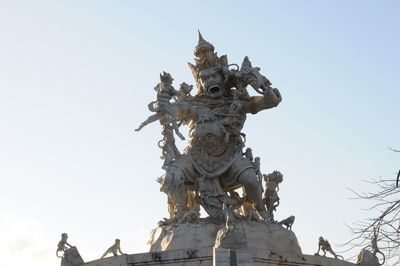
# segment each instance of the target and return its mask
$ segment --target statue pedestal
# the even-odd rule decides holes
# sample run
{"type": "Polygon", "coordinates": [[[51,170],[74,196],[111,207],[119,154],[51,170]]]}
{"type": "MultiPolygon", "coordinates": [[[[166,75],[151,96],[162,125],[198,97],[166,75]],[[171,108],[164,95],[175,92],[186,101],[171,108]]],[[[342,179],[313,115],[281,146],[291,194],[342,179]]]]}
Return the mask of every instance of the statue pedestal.
{"type": "Polygon", "coordinates": [[[233,230],[224,235],[225,225],[212,223],[205,219],[200,219],[198,223],[190,223],[173,226],[158,227],[151,232],[149,243],[150,251],[146,253],[119,256],[106,258],[86,263],[79,266],[119,266],[154,265],[217,266],[234,266],[297,265],[346,266],[354,266],[355,264],[327,257],[306,255],[303,254],[294,233],[275,223],[261,223],[253,221],[243,220],[237,222],[233,230]]]}
{"type": "Polygon", "coordinates": [[[61,262],[61,266],[76,266],[80,265],[84,262],[78,251],[76,247],[75,246],[66,250],[63,255],[61,262]]]}
{"type": "Polygon", "coordinates": [[[291,265],[304,266],[313,266],[317,265],[324,266],[357,266],[355,264],[331,258],[321,256],[303,255],[297,259],[291,259],[285,255],[267,253],[263,250],[259,250],[256,255],[247,253],[243,251],[224,249],[212,249],[208,248],[196,250],[190,249],[165,251],[161,252],[152,252],[129,255],[123,255],[114,257],[110,257],[89,262],[79,265],[80,266],[139,266],[150,265],[187,266],[275,266],[291,265]]]}
{"type": "Polygon", "coordinates": [[[244,220],[237,222],[231,235],[222,241],[216,241],[218,233],[226,225],[222,224],[216,224],[210,223],[205,220],[201,220],[197,223],[190,223],[179,225],[175,227],[167,226],[157,228],[152,231],[148,244],[150,244],[150,252],[156,252],[190,248],[197,249],[207,248],[211,250],[214,246],[227,249],[247,250],[252,254],[261,249],[267,252],[273,252],[277,254],[289,254],[294,257],[303,255],[294,233],[284,228],[278,224],[268,223],[266,224],[253,221],[244,220]]]}

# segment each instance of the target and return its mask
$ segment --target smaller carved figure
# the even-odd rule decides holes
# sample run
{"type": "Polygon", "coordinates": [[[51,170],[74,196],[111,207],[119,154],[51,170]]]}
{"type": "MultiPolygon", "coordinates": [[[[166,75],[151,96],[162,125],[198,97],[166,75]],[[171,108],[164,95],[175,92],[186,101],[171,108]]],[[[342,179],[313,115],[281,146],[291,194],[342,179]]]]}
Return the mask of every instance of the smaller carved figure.
{"type": "Polygon", "coordinates": [[[256,212],[251,204],[249,206],[248,204],[246,208],[247,218],[248,220],[253,221],[264,223],[266,223],[265,221],[261,220],[259,216],[256,212]]]}
{"type": "Polygon", "coordinates": [[[254,165],[258,179],[259,182],[261,187],[262,187],[262,177],[260,161],[260,157],[255,157],[253,165],[254,165]]]}
{"type": "Polygon", "coordinates": [[[222,189],[219,179],[209,179],[204,176],[200,176],[197,178],[196,199],[207,213],[212,217],[216,218],[221,219],[223,218],[224,214],[222,210],[224,200],[226,200],[226,196],[222,189]]]}
{"type": "Polygon", "coordinates": [[[233,215],[226,202],[227,201],[224,201],[222,210],[224,215],[225,221],[226,235],[225,235],[226,237],[231,233],[234,228],[234,219],[235,219],[233,215]]]}
{"type": "Polygon", "coordinates": [[[320,238],[319,236],[318,249],[317,253],[315,253],[316,257],[318,255],[320,255],[319,252],[321,249],[323,252],[323,256],[326,256],[326,252],[327,252],[331,253],[334,257],[336,259],[341,258],[339,259],[344,260],[342,256],[340,255],[338,255],[333,251],[329,242],[321,236],[320,238]]]}
{"type": "Polygon", "coordinates": [[[120,253],[120,255],[124,255],[126,254],[122,252],[120,246],[120,240],[118,239],[116,239],[114,245],[113,245],[105,251],[101,258],[103,258],[109,254],[113,253],[113,256],[118,256],[118,253],[120,253]]]}
{"type": "Polygon", "coordinates": [[[241,66],[240,71],[237,72],[236,75],[240,80],[244,80],[246,84],[250,84],[257,92],[261,94],[265,94],[267,90],[272,89],[270,86],[272,85],[270,81],[264,76],[260,74],[260,68],[258,67],[252,67],[252,65],[248,57],[246,56],[243,61],[241,66]]]}
{"type": "Polygon", "coordinates": [[[238,215],[242,213],[242,206],[246,200],[245,198],[241,197],[240,196],[236,191],[232,191],[230,192],[229,193],[230,197],[227,197],[227,204],[229,204],[234,212],[234,214],[236,214],[238,215]]]}
{"type": "Polygon", "coordinates": [[[180,153],[178,149],[175,144],[175,138],[173,132],[174,128],[169,122],[165,122],[163,126],[162,135],[163,135],[163,139],[159,141],[158,145],[162,150],[162,155],[160,158],[164,160],[164,163],[162,168],[165,169],[169,166],[172,161],[180,156],[180,153]]]}
{"type": "Polygon", "coordinates": [[[174,129],[176,134],[183,140],[185,139],[183,135],[179,132],[179,126],[175,118],[175,112],[170,100],[179,95],[179,91],[175,90],[172,85],[173,79],[169,73],[163,72],[160,76],[161,82],[157,84],[154,88],[157,92],[157,100],[152,102],[148,106],[150,111],[156,113],[145,120],[135,131],[139,131],[145,126],[160,119],[160,124],[164,124],[163,119],[164,121],[166,117],[170,117],[168,123],[171,123],[174,129]]]}
{"type": "Polygon", "coordinates": [[[59,241],[57,249],[56,254],[57,257],[61,258],[64,256],[59,256],[59,252],[65,252],[67,249],[72,247],[67,241],[68,237],[67,233],[62,233],[61,236],[61,240],[59,241]]]}
{"type": "Polygon", "coordinates": [[[243,156],[249,160],[249,161],[253,163],[253,155],[252,150],[251,148],[247,148],[243,155],[245,155],[243,156]]]}
{"type": "Polygon", "coordinates": [[[283,180],[283,175],[278,171],[274,171],[274,172],[267,175],[263,175],[266,186],[264,194],[264,201],[268,211],[272,218],[273,218],[273,213],[279,205],[279,200],[280,200],[277,193],[279,190],[279,185],[283,180]]]}
{"type": "Polygon", "coordinates": [[[195,206],[190,210],[185,213],[180,221],[180,223],[192,223],[197,221],[200,215],[200,205],[196,205],[198,206],[195,206]]]}
{"type": "Polygon", "coordinates": [[[188,84],[184,82],[180,84],[180,88],[176,97],[177,101],[181,101],[185,99],[185,98],[190,96],[190,92],[192,91],[193,87],[193,85],[188,85],[188,84]]]}
{"type": "Polygon", "coordinates": [[[371,236],[371,240],[370,245],[369,245],[374,256],[375,254],[375,257],[377,253],[381,254],[383,257],[383,262],[379,265],[383,265],[385,261],[385,256],[380,250],[377,243],[378,241],[378,234],[376,230],[376,227],[374,227],[373,230],[373,235],[371,236]]]}
{"type": "Polygon", "coordinates": [[[288,230],[292,231],[292,226],[295,220],[295,216],[292,215],[285,219],[280,221],[279,223],[278,221],[278,224],[285,225],[288,230]]]}

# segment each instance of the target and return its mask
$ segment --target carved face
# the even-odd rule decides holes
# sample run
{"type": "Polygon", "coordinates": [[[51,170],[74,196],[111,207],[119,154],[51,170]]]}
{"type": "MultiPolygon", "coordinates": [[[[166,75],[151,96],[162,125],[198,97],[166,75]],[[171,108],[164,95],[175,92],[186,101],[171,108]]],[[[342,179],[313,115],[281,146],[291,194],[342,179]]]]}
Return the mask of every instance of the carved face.
{"type": "Polygon", "coordinates": [[[200,78],[201,84],[205,90],[206,94],[212,98],[217,98],[221,97],[224,93],[224,91],[222,87],[223,79],[224,81],[223,76],[219,72],[217,68],[209,68],[211,69],[207,69],[200,72],[200,78]]]}

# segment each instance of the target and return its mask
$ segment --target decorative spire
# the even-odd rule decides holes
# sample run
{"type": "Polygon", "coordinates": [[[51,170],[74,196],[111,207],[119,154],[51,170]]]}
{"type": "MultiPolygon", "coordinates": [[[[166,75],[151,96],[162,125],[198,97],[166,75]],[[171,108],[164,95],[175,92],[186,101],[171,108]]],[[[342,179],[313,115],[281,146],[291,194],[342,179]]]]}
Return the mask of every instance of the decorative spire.
{"type": "Polygon", "coordinates": [[[196,47],[195,46],[194,54],[196,57],[200,57],[203,54],[209,51],[214,52],[214,46],[210,43],[205,40],[204,39],[200,31],[198,29],[198,43],[196,47]]]}
{"type": "Polygon", "coordinates": [[[200,42],[205,42],[205,41],[202,36],[201,32],[198,30],[198,42],[200,45],[200,42]]]}
{"type": "Polygon", "coordinates": [[[194,50],[194,55],[196,56],[195,60],[195,64],[188,63],[189,66],[196,81],[196,84],[200,92],[203,90],[200,80],[200,76],[199,75],[200,71],[214,67],[226,66],[226,68],[228,64],[226,55],[219,57],[215,51],[214,53],[214,46],[210,43],[205,40],[204,39],[200,31],[198,29],[198,43],[194,50]]]}

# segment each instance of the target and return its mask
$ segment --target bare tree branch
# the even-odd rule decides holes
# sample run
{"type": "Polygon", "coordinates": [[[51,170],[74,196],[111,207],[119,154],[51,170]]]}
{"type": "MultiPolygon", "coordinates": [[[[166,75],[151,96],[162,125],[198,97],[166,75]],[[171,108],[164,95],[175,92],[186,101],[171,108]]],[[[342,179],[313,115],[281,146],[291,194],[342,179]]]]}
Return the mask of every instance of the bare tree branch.
{"type": "Polygon", "coordinates": [[[375,229],[379,234],[379,242],[378,242],[380,251],[384,253],[386,259],[392,259],[400,257],[400,224],[396,225],[400,222],[400,190],[398,187],[398,178],[396,183],[392,180],[385,180],[381,179],[374,179],[366,182],[373,185],[378,188],[377,192],[359,193],[351,189],[348,189],[355,195],[354,199],[363,200],[367,200],[373,204],[366,210],[374,210],[378,212],[377,216],[363,220],[353,224],[352,226],[348,226],[353,236],[354,237],[344,244],[350,246],[350,249],[359,248],[367,248],[373,235],[375,229]]]}
{"type": "Polygon", "coordinates": [[[394,149],[390,147],[387,148],[394,152],[400,152],[400,150],[394,149]]]}

